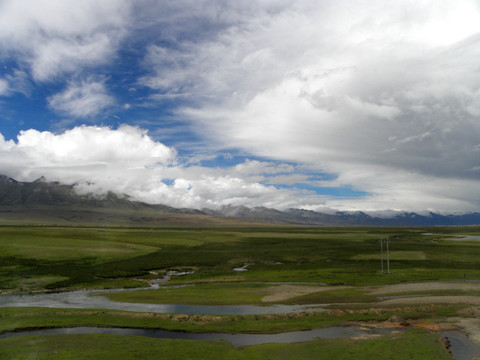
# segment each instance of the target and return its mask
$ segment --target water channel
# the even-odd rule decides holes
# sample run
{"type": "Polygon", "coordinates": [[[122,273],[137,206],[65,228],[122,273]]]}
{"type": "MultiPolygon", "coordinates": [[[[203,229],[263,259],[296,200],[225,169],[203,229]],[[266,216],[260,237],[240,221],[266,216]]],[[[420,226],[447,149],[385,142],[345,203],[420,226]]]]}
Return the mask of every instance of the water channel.
{"type": "MultiPolygon", "coordinates": [[[[143,290],[157,289],[169,281],[172,276],[182,276],[190,272],[169,272],[161,278],[151,281],[149,287],[126,289],[100,290],[86,290],[56,293],[26,294],[0,295],[0,307],[37,307],[60,308],[95,309],[102,309],[141,312],[147,312],[177,314],[197,314],[220,315],[253,315],[287,313],[311,311],[326,311],[318,305],[283,305],[279,304],[271,305],[211,305],[155,304],[115,302],[100,294],[108,292],[129,292],[143,290]]],[[[174,285],[172,286],[163,286],[160,288],[165,289],[182,287],[195,285],[174,285]]]]}
{"type": "Polygon", "coordinates": [[[462,235],[464,236],[452,237],[446,239],[444,240],[457,241],[480,241],[480,236],[476,235],[462,235]]]}
{"type": "MultiPolygon", "coordinates": [[[[0,307],[38,307],[61,308],[96,309],[106,309],[139,312],[190,314],[235,315],[284,313],[311,311],[326,311],[321,307],[327,304],[295,305],[218,305],[214,306],[171,304],[144,304],[115,302],[98,294],[107,292],[104,290],[85,290],[59,293],[0,295],[0,307]]],[[[73,328],[48,329],[33,331],[7,333],[0,335],[0,339],[15,336],[47,334],[115,334],[147,336],[157,338],[195,340],[223,340],[229,342],[235,347],[268,343],[287,343],[303,341],[310,341],[316,339],[352,338],[366,335],[387,334],[401,330],[396,328],[351,327],[335,327],[277,334],[237,334],[215,333],[193,333],[173,332],[157,330],[81,327],[73,328]]],[[[441,333],[441,335],[448,338],[451,352],[456,360],[469,360],[480,354],[480,348],[459,332],[452,331],[441,333]]],[[[158,282],[147,288],[143,288],[111,290],[111,292],[144,290],[159,287],[158,282]]],[[[162,288],[170,288],[166,286],[162,288]]]]}
{"type": "Polygon", "coordinates": [[[445,342],[449,344],[449,348],[455,360],[471,360],[477,357],[480,353],[480,347],[469,340],[467,336],[458,331],[445,331],[440,333],[443,337],[445,342]]]}
{"type": "MultiPolygon", "coordinates": [[[[91,334],[102,334],[125,335],[144,336],[152,338],[187,340],[215,341],[220,340],[231,343],[234,347],[249,346],[270,343],[285,343],[304,342],[319,339],[357,338],[372,335],[386,335],[405,331],[405,328],[381,328],[369,327],[350,326],[346,327],[334,327],[304,331],[299,331],[276,334],[240,334],[218,333],[195,333],[177,332],[160,330],[138,329],[112,328],[81,327],[67,328],[46,329],[20,332],[11,332],[0,335],[0,340],[5,338],[36,335],[53,335],[64,334],[68,335],[91,334]]],[[[457,331],[446,331],[440,333],[445,342],[449,344],[449,348],[455,360],[471,360],[480,354],[480,347],[474,344],[463,334],[457,331]]]]}
{"type": "Polygon", "coordinates": [[[279,305],[281,304],[263,306],[259,305],[217,305],[213,306],[203,305],[163,304],[144,304],[120,302],[115,302],[103,296],[97,295],[100,293],[105,293],[105,290],[100,291],[96,290],[87,290],[58,293],[36,294],[0,295],[0,307],[39,307],[58,308],[101,309],[118,310],[138,312],[147,312],[181,314],[200,314],[223,315],[234,315],[288,313],[294,312],[315,311],[325,311],[320,306],[314,305],[279,305]]]}
{"type": "Polygon", "coordinates": [[[195,340],[205,340],[210,341],[221,340],[229,342],[235,347],[257,345],[267,343],[288,343],[310,341],[316,339],[326,339],[351,338],[369,335],[384,335],[396,332],[403,331],[403,329],[395,328],[381,328],[350,326],[352,327],[334,327],[304,331],[287,332],[276,334],[240,334],[218,333],[192,333],[142,329],[107,328],[84,327],[49,329],[21,332],[13,332],[0,335],[0,339],[12,337],[31,335],[64,334],[103,334],[132,335],[166,339],[195,340]]]}

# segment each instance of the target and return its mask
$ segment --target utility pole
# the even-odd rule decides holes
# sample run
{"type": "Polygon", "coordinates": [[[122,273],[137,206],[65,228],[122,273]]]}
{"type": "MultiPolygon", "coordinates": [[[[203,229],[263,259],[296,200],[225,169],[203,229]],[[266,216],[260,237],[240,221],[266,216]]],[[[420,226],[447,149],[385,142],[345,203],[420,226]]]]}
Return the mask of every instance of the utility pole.
{"type": "Polygon", "coordinates": [[[389,255],[389,243],[390,241],[388,236],[385,238],[382,237],[380,240],[381,254],[381,273],[384,273],[384,264],[383,245],[384,241],[386,244],[386,249],[387,255],[386,253],[387,260],[386,258],[387,264],[387,274],[390,274],[389,255]]]}
{"type": "Polygon", "coordinates": [[[389,257],[389,240],[388,235],[386,239],[387,247],[387,274],[390,274],[389,257]]]}
{"type": "Polygon", "coordinates": [[[381,251],[381,273],[385,272],[384,271],[383,264],[383,238],[380,239],[381,251]]]}

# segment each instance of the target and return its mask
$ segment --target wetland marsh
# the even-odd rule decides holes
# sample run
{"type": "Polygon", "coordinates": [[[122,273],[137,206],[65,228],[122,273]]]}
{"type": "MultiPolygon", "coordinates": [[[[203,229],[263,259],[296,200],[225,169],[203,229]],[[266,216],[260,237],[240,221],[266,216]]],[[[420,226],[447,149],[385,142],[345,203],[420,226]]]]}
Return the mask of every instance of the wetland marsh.
{"type": "MultiPolygon", "coordinates": [[[[277,227],[157,228],[15,227],[0,227],[0,315],[2,319],[1,332],[85,326],[165,330],[195,333],[257,333],[262,334],[319,329],[335,326],[418,326],[436,330],[460,330],[476,341],[480,336],[480,328],[464,325],[480,313],[480,243],[476,241],[480,228],[331,228],[277,227]],[[391,238],[390,274],[380,272],[379,240],[383,235],[391,238]],[[463,241],[455,241],[461,234],[463,241]],[[231,310],[217,311],[223,307],[231,310]]],[[[415,329],[423,335],[437,339],[432,343],[424,342],[425,351],[445,351],[445,355],[429,357],[420,351],[405,352],[405,358],[450,358],[439,333],[428,333],[421,329],[415,329]]],[[[368,354],[379,345],[378,354],[386,354],[387,334],[377,338],[341,340],[368,354]]],[[[127,338],[131,335],[53,335],[75,349],[75,341],[68,336],[99,338],[106,344],[116,336],[127,338]]],[[[333,344],[326,340],[314,340],[298,346],[329,348],[333,344]]],[[[43,333],[34,336],[40,347],[51,345],[43,333]]],[[[158,346],[178,346],[183,340],[163,340],[158,346]]],[[[247,348],[265,357],[264,344],[247,348]]],[[[16,339],[0,339],[0,344],[16,347],[16,339]]],[[[197,341],[195,346],[214,346],[207,341],[197,341]]],[[[395,336],[402,338],[410,336],[410,331],[395,336]]],[[[304,358],[313,358],[315,351],[304,358]]]]}

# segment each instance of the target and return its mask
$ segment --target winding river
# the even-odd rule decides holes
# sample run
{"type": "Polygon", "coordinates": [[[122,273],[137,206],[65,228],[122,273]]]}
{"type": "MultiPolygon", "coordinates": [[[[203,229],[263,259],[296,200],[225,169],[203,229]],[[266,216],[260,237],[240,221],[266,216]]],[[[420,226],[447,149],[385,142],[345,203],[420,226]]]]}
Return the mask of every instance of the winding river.
{"type": "Polygon", "coordinates": [[[177,332],[158,330],[136,329],[112,328],[105,328],[83,327],[69,328],[49,329],[32,331],[7,333],[0,336],[0,339],[10,337],[33,335],[60,334],[103,334],[132,335],[166,339],[197,340],[209,340],[207,341],[222,340],[231,343],[234,347],[256,345],[267,343],[288,343],[308,341],[318,339],[353,338],[368,335],[382,335],[402,331],[402,329],[394,328],[370,328],[353,326],[351,327],[334,327],[304,331],[287,332],[276,334],[240,334],[218,333],[195,333],[177,332]]]}
{"type": "MultiPolygon", "coordinates": [[[[288,332],[277,334],[240,334],[218,333],[195,333],[177,332],[160,330],[138,329],[112,328],[81,327],[67,328],[46,329],[20,332],[13,332],[1,334],[0,339],[23,336],[40,335],[65,334],[69,335],[88,334],[104,334],[144,336],[153,338],[187,340],[196,340],[211,341],[222,340],[230,343],[235,347],[248,346],[269,343],[289,343],[311,341],[317,339],[326,339],[355,338],[376,335],[386,335],[400,332],[405,330],[405,328],[381,328],[369,327],[349,326],[347,327],[334,327],[304,331],[288,332]]],[[[480,354],[480,348],[474,344],[463,334],[457,331],[447,331],[439,333],[443,336],[445,342],[449,342],[449,347],[453,357],[456,360],[471,360],[480,354]]]]}
{"type": "MultiPolygon", "coordinates": [[[[116,302],[98,294],[110,292],[129,292],[143,290],[157,289],[169,281],[172,276],[181,276],[189,273],[181,272],[169,272],[162,278],[151,281],[149,287],[126,289],[100,290],[85,290],[55,293],[0,295],[0,307],[41,307],[56,308],[101,309],[117,310],[137,312],[148,312],[178,314],[197,314],[220,315],[246,315],[251,314],[255,315],[299,312],[312,311],[326,311],[318,305],[282,305],[278,304],[272,305],[211,305],[157,304],[144,304],[121,302],[116,302]]],[[[195,285],[172,285],[174,286],[162,286],[161,289],[175,288],[195,285]]]]}
{"type": "MultiPolygon", "coordinates": [[[[105,293],[105,290],[85,290],[59,293],[0,295],[0,307],[37,307],[60,308],[105,309],[141,312],[192,314],[235,315],[285,313],[311,311],[326,311],[322,307],[326,304],[298,305],[226,305],[214,306],[171,304],[143,304],[116,302],[98,294],[105,293]]],[[[145,336],[157,338],[194,340],[223,340],[229,342],[235,347],[268,343],[287,343],[305,341],[310,341],[316,339],[353,338],[361,336],[390,334],[401,329],[395,328],[381,328],[349,326],[347,327],[335,327],[277,334],[238,334],[216,333],[193,333],[173,332],[157,330],[83,327],[52,329],[46,329],[34,331],[5,333],[0,335],[0,339],[16,336],[47,334],[116,334],[145,336]]],[[[480,354],[480,348],[459,332],[452,331],[440,333],[448,340],[452,354],[456,360],[469,360],[480,354]]],[[[149,288],[112,290],[111,292],[144,290],[158,287],[158,283],[149,288]]]]}

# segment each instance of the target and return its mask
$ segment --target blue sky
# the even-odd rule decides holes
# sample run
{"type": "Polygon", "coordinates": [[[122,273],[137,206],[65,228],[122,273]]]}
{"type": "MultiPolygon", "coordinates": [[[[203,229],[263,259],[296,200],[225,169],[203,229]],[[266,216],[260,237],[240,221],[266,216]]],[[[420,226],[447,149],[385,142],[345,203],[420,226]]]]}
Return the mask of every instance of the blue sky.
{"type": "Polygon", "coordinates": [[[341,1],[285,0],[245,1],[99,1],[5,0],[0,2],[0,173],[28,182],[43,175],[49,180],[75,184],[79,192],[103,193],[110,190],[125,193],[138,200],[180,207],[213,208],[229,205],[266,206],[281,209],[295,207],[323,211],[434,211],[446,213],[480,211],[480,69],[480,4],[476,1],[397,1],[371,0],[341,1]]]}

